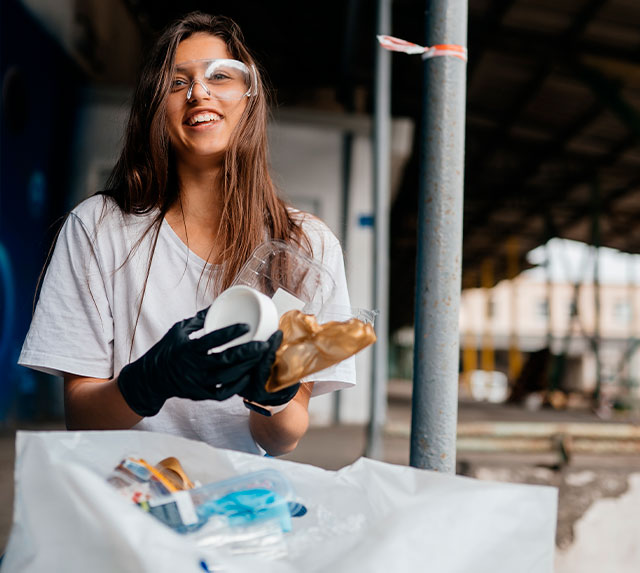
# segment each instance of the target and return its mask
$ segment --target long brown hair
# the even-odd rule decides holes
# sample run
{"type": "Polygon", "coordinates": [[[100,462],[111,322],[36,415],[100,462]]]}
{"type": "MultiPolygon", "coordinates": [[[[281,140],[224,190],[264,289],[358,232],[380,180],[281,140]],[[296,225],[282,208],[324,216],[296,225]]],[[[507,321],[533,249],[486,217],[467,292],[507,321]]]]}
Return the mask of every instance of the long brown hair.
{"type": "Polygon", "coordinates": [[[310,255],[311,246],[299,223],[291,215],[285,202],[279,197],[269,172],[267,142],[268,93],[257,64],[245,44],[241,30],[232,19],[222,16],[213,16],[199,12],[192,12],[173,23],[163,32],[145,63],[134,96],[122,152],[103,193],[113,198],[125,213],[143,214],[158,210],[148,230],[155,233],[149,260],[149,269],[163,217],[174,203],[179,200],[179,190],[166,123],[166,110],[176,50],[181,41],[196,33],[208,33],[223,40],[231,57],[256,68],[257,93],[249,98],[242,116],[231,137],[224,159],[221,181],[215,183],[221,188],[223,209],[217,237],[222,269],[214,281],[217,291],[227,288],[256,247],[267,238],[283,240],[294,244],[310,255]]]}

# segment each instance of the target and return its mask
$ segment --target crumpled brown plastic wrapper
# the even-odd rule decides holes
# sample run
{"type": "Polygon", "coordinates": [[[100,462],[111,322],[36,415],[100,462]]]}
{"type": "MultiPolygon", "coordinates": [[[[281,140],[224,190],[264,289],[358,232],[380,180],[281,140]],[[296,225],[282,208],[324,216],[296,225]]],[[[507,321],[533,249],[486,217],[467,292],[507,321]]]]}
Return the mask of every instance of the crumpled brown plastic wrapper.
{"type": "Polygon", "coordinates": [[[183,490],[192,489],[195,487],[193,483],[187,475],[178,459],[174,457],[168,457],[157,463],[155,467],[177,490],[183,490]]]}
{"type": "Polygon", "coordinates": [[[319,325],[314,315],[302,314],[300,310],[293,310],[284,314],[280,320],[280,328],[283,332],[283,340],[276,356],[266,388],[271,393],[293,385],[304,377],[343,361],[376,341],[376,336],[372,325],[355,318],[345,321],[334,321],[319,325]]]}

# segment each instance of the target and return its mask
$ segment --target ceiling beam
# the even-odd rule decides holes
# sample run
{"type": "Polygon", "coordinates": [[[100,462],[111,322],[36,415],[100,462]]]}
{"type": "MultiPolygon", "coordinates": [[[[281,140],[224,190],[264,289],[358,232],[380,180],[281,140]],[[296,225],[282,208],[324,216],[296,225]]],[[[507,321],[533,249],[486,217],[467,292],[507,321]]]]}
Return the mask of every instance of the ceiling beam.
{"type": "Polygon", "coordinates": [[[640,113],[631,105],[627,102],[620,92],[620,84],[612,81],[598,70],[592,67],[584,65],[576,61],[574,64],[574,68],[582,82],[589,87],[596,97],[605,103],[610,110],[614,113],[623,124],[632,131],[638,141],[640,142],[640,113]]]}
{"type": "Polygon", "coordinates": [[[499,33],[503,18],[513,5],[516,0],[494,0],[488,9],[482,11],[480,17],[469,14],[470,23],[469,27],[468,42],[469,53],[473,55],[469,59],[467,70],[467,81],[469,86],[473,82],[480,62],[487,47],[490,44],[492,37],[499,33]]]}
{"type": "MultiPolygon", "coordinates": [[[[557,186],[550,187],[535,194],[535,202],[530,203],[528,207],[522,211],[520,220],[513,223],[492,223],[491,227],[498,235],[503,236],[519,235],[526,226],[537,218],[546,216],[553,208],[553,204],[558,204],[578,185],[594,179],[597,175],[598,171],[604,167],[614,164],[623,153],[635,145],[635,136],[628,135],[615,145],[607,155],[592,163],[592,167],[576,175],[570,180],[561,181],[557,186]]],[[[601,201],[601,206],[603,210],[608,208],[618,199],[631,192],[637,191],[640,179],[633,179],[626,185],[614,191],[608,191],[601,201]]],[[[469,261],[486,256],[484,248],[473,241],[473,228],[470,223],[465,229],[465,255],[469,261]]],[[[568,221],[564,221],[558,229],[559,234],[564,229],[573,226],[583,219],[591,216],[589,211],[585,213],[579,213],[568,221]]],[[[491,204],[484,209],[480,209],[480,213],[487,213],[487,220],[491,214],[491,204]]],[[[522,187],[516,196],[524,195],[526,191],[522,187]]],[[[486,236],[487,229],[486,224],[482,226],[483,232],[486,236]]],[[[478,215],[474,220],[480,220],[478,215]]]]}
{"type": "Polygon", "coordinates": [[[527,181],[538,172],[541,166],[547,161],[561,155],[568,142],[579,133],[602,113],[604,106],[599,102],[592,106],[580,117],[565,129],[556,140],[544,147],[538,155],[532,155],[525,157],[520,169],[520,175],[516,180],[508,182],[500,188],[481,186],[474,188],[472,183],[469,183],[467,188],[470,196],[476,195],[481,196],[490,195],[493,199],[491,209],[476,213],[466,222],[465,230],[472,228],[486,219],[490,212],[506,198],[513,195],[517,196],[524,192],[527,181]]]}
{"type": "MultiPolygon", "coordinates": [[[[546,79],[552,72],[558,60],[558,52],[550,46],[546,46],[546,50],[539,54],[539,60],[529,78],[521,88],[507,111],[494,135],[487,141],[483,143],[483,151],[477,154],[471,161],[469,167],[471,177],[488,162],[497,149],[501,148],[509,132],[527,107],[535,98],[546,79]]],[[[593,18],[608,0],[589,0],[585,6],[576,14],[570,26],[554,43],[562,46],[562,53],[571,52],[593,18]]],[[[499,35],[502,30],[492,32],[489,37],[499,35]]],[[[504,2],[499,2],[498,6],[503,7],[504,2]]]]}

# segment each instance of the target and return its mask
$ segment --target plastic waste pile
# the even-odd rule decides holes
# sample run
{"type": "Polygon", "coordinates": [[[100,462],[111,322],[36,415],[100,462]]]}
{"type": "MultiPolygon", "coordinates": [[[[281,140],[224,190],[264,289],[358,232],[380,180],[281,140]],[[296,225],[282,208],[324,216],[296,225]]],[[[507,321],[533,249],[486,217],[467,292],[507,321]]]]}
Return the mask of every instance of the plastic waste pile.
{"type": "Polygon", "coordinates": [[[189,479],[178,460],[174,457],[166,458],[153,466],[142,458],[131,455],[122,460],[106,480],[123,495],[141,509],[179,533],[191,536],[199,547],[224,548],[234,555],[243,554],[257,555],[263,558],[276,559],[286,556],[287,552],[284,535],[292,529],[291,518],[305,515],[306,508],[294,499],[294,493],[290,481],[278,470],[268,469],[241,475],[225,480],[202,485],[189,479]]]}

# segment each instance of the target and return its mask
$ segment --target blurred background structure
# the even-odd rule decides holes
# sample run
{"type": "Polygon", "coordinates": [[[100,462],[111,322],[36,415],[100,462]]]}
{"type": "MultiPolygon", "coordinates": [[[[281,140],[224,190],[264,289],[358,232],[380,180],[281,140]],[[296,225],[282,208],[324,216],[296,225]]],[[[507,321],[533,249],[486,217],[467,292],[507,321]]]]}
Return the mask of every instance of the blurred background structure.
{"type": "MultiPolygon", "coordinates": [[[[640,453],[637,425],[640,414],[640,8],[639,0],[468,0],[468,51],[460,355],[459,470],[480,451],[557,454],[561,466],[571,459],[571,447],[582,443],[607,455],[640,453]],[[515,428],[464,426],[476,422],[548,424],[537,433],[521,426],[516,442],[495,437],[515,428]],[[583,437],[557,425],[590,421],[602,430],[583,437]],[[611,424],[624,428],[612,439],[611,424]]],[[[0,422],[9,429],[35,423],[59,423],[63,414],[60,381],[15,366],[29,322],[36,283],[61,217],[75,204],[101,188],[117,157],[136,72],[153,37],[174,17],[194,9],[231,16],[239,23],[275,90],[271,133],[271,160],[281,189],[294,204],[323,218],[343,242],[353,305],[370,308],[373,303],[373,133],[376,2],[328,0],[320,4],[287,1],[3,0],[0,17],[1,131],[0,246],[0,422]]],[[[423,106],[421,58],[397,54],[392,59],[390,155],[391,159],[389,341],[390,407],[386,441],[407,438],[413,364],[414,298],[418,219],[419,155],[423,106]]],[[[311,402],[315,426],[334,424],[359,428],[369,420],[371,357],[366,351],[358,356],[359,387],[311,402]]],[[[429,1],[393,0],[391,34],[423,45],[429,1]]],[[[315,462],[332,466],[353,460],[338,456],[315,462]]],[[[386,458],[405,464],[403,445],[386,458]]],[[[314,462],[303,450],[300,459],[314,462]]]]}

